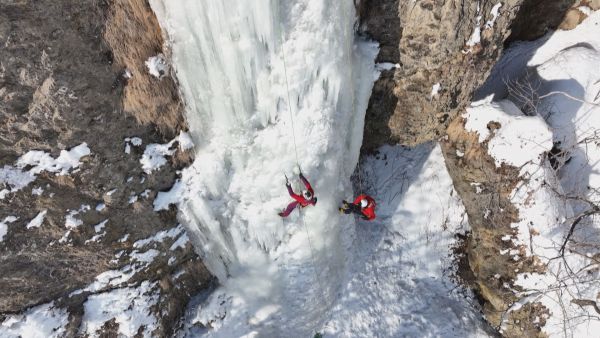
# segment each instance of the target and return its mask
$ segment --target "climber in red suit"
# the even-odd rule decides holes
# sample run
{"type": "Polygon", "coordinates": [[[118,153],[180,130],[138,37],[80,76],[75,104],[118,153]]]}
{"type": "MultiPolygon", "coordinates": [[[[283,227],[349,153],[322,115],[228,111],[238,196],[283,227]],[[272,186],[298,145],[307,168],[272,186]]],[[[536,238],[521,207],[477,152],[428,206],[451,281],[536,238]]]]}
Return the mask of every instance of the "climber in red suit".
{"type": "Polygon", "coordinates": [[[375,211],[376,205],[375,200],[371,197],[365,194],[361,194],[355,199],[353,203],[349,203],[344,200],[343,205],[338,211],[342,212],[346,214],[354,213],[360,215],[363,219],[371,221],[376,218],[375,211]]]}
{"type": "Polygon", "coordinates": [[[289,203],[287,207],[284,211],[278,214],[282,217],[287,217],[299,204],[302,208],[311,205],[316,205],[318,199],[314,196],[314,192],[308,180],[307,180],[300,171],[299,177],[306,189],[299,195],[294,193],[294,192],[289,181],[286,176],[286,186],[289,194],[294,200],[293,202],[289,203]]]}

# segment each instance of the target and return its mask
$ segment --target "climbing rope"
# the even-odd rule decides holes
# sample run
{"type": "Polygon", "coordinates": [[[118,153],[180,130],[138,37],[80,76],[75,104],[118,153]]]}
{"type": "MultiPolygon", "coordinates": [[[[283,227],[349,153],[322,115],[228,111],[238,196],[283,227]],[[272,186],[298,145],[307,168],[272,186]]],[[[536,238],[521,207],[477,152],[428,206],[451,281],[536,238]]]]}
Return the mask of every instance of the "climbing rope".
{"type": "Polygon", "coordinates": [[[288,110],[289,114],[291,123],[292,131],[294,146],[296,162],[297,166],[300,167],[298,156],[297,144],[296,140],[294,123],[292,111],[290,93],[288,81],[286,61],[285,53],[284,40],[284,29],[282,24],[281,26],[281,39],[282,57],[284,69],[284,73],[287,95],[288,110]]]}
{"type": "MultiPolygon", "coordinates": [[[[352,50],[351,46],[349,42],[350,38],[349,37],[345,39],[346,41],[347,55],[346,55],[350,70],[349,74],[350,78],[350,82],[348,83],[353,83],[354,79],[353,70],[353,63],[350,57],[352,54],[352,50]]],[[[359,155],[357,163],[357,170],[359,189],[359,195],[363,194],[362,180],[361,157],[361,152],[359,149],[359,155]]],[[[372,255],[374,257],[370,261],[376,281],[380,281],[379,270],[375,261],[374,255],[375,256],[376,251],[375,249],[372,255]]],[[[356,101],[354,89],[355,88],[351,88],[352,109],[354,114],[357,114],[356,107],[356,101]]],[[[382,298],[381,289],[378,287],[376,291],[379,297],[382,298]]],[[[381,309],[379,311],[383,317],[381,309]]],[[[381,226],[384,230],[385,231],[385,227],[381,226]]]]}
{"type": "MultiPolygon", "coordinates": [[[[281,27],[281,41],[282,55],[284,70],[284,74],[286,86],[288,102],[288,110],[290,118],[292,129],[296,160],[299,170],[301,165],[299,164],[297,147],[292,109],[291,103],[289,86],[287,74],[287,68],[285,55],[284,38],[284,29],[282,24],[281,27]]],[[[316,268],[314,250],[311,239],[310,238],[310,234],[305,222],[303,213],[302,213],[301,209],[298,209],[300,216],[300,220],[304,229],[305,229],[311,255],[311,260],[313,269],[318,286],[319,290],[323,297],[323,299],[326,299],[326,295],[318,273],[316,268]]]]}
{"type": "MultiPolygon", "coordinates": [[[[291,123],[294,146],[296,163],[300,169],[295,130],[294,119],[292,110],[291,99],[287,70],[287,65],[284,41],[285,28],[281,24],[281,41],[282,57],[287,95],[288,103],[288,111],[291,123]]],[[[324,300],[326,299],[326,293],[316,268],[314,251],[315,251],[311,240],[309,230],[304,219],[304,215],[299,208],[300,219],[302,226],[305,230],[310,251],[313,268],[318,286],[324,300]]],[[[345,40],[347,51],[346,55],[348,64],[350,69],[349,76],[350,81],[349,82],[351,98],[352,114],[356,114],[356,100],[353,85],[354,81],[353,68],[353,64],[351,59],[352,51],[350,43],[351,36],[349,36],[350,32],[348,32],[348,35],[345,40]]],[[[360,164],[360,151],[357,164],[359,188],[360,194],[363,194],[361,169],[360,164]]],[[[324,325],[327,326],[325,321],[324,325]]]]}

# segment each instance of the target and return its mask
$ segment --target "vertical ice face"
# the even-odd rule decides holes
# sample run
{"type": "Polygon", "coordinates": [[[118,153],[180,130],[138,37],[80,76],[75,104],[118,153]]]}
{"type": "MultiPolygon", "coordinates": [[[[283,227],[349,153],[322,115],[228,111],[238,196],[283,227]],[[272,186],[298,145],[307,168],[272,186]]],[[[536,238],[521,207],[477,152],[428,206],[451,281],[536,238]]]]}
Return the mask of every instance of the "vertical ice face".
{"type": "Polygon", "coordinates": [[[211,139],[216,132],[242,126],[251,121],[264,126],[269,118],[273,118],[274,110],[270,105],[264,105],[269,109],[257,110],[258,91],[269,85],[264,79],[270,72],[270,63],[274,56],[275,50],[279,45],[277,9],[271,1],[265,0],[256,1],[185,1],[169,2],[153,1],[153,6],[172,40],[173,59],[178,71],[178,76],[188,109],[188,120],[197,145],[202,145],[211,139]]]}
{"type": "Polygon", "coordinates": [[[286,336],[308,333],[327,318],[321,318],[333,300],[345,273],[350,241],[355,227],[348,219],[338,217],[337,206],[342,198],[350,198],[352,193],[349,179],[358,159],[366,107],[375,75],[373,61],[377,48],[372,44],[354,40],[355,9],[353,1],[303,0],[258,0],[250,1],[228,0],[152,0],[152,5],[171,42],[173,61],[186,103],[186,115],[196,147],[195,163],[185,170],[181,182],[172,192],[179,195],[179,217],[187,227],[197,250],[210,270],[216,275],[236,304],[227,315],[241,318],[261,332],[286,336]],[[294,170],[297,161],[314,187],[319,203],[282,220],[277,214],[290,200],[284,185],[284,173],[293,180],[296,191],[300,190],[294,170]]]}

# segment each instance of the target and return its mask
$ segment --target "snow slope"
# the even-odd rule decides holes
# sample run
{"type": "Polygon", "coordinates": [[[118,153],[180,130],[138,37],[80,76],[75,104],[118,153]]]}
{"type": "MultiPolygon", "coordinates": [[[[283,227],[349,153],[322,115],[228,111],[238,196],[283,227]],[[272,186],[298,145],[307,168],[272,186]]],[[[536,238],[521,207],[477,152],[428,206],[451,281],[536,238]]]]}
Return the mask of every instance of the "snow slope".
{"type": "Polygon", "coordinates": [[[68,322],[68,313],[65,309],[57,308],[53,302],[34,307],[30,309],[22,315],[9,315],[0,325],[0,336],[8,338],[39,338],[43,337],[52,338],[58,338],[63,336],[66,332],[65,328],[68,322]]]}
{"type": "Polygon", "coordinates": [[[451,279],[456,267],[451,254],[453,247],[457,245],[455,233],[464,233],[469,227],[465,210],[457,194],[454,190],[439,145],[425,144],[413,149],[397,146],[383,146],[377,155],[367,157],[361,165],[362,175],[367,179],[368,193],[378,198],[377,220],[373,222],[359,221],[356,227],[357,236],[353,245],[353,260],[348,281],[330,314],[330,319],[324,326],[322,331],[326,337],[487,337],[486,326],[469,293],[454,284],[451,279]]]}
{"type": "Polygon", "coordinates": [[[599,246],[600,223],[596,217],[585,217],[576,225],[569,241],[565,242],[573,223],[600,201],[600,155],[598,130],[600,126],[600,22],[600,12],[590,12],[590,16],[572,31],[558,31],[537,41],[517,44],[509,49],[492,72],[491,78],[478,93],[479,98],[492,93],[497,102],[483,102],[467,111],[467,125],[484,134],[490,132],[482,126],[493,120],[498,120],[498,107],[504,113],[502,127],[496,132],[489,144],[501,144],[491,154],[499,162],[511,163],[517,153],[521,174],[525,183],[517,186],[512,195],[512,201],[518,207],[520,221],[512,225],[518,231],[512,243],[522,246],[524,254],[537,256],[548,271],[542,274],[521,273],[515,282],[521,289],[515,291],[520,298],[509,311],[515,310],[529,302],[541,302],[549,310],[549,314],[537,320],[546,322],[543,329],[550,337],[595,337],[600,329],[600,319],[593,305],[597,303],[600,280],[597,257],[599,246]],[[554,145],[561,151],[556,157],[557,169],[553,169],[545,154],[554,145]],[[515,113],[520,108],[530,116],[515,113]],[[500,137],[507,133],[514,135],[510,138],[500,137]],[[509,90],[506,83],[520,91],[509,90]],[[513,101],[519,108],[508,102],[504,98],[513,101]]]}

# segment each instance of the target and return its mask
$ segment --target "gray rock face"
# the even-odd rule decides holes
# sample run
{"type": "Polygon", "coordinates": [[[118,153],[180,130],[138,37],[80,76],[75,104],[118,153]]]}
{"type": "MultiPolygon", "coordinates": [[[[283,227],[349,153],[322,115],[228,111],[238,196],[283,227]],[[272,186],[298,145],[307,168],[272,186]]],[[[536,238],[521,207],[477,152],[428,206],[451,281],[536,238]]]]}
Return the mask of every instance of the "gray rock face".
{"type": "MultiPolygon", "coordinates": [[[[443,134],[448,123],[470,98],[471,92],[483,82],[502,49],[502,43],[509,33],[508,28],[514,15],[512,10],[503,11],[495,20],[491,10],[495,3],[485,1],[479,6],[478,2],[464,1],[456,2],[446,1],[373,1],[365,3],[361,18],[365,31],[383,44],[379,59],[399,64],[398,68],[383,73],[381,78],[375,85],[374,94],[381,93],[372,97],[367,114],[364,149],[373,149],[384,143],[398,143],[413,145],[436,139],[443,134]],[[378,12],[385,12],[388,17],[396,16],[399,27],[390,28],[377,20],[378,12]],[[466,43],[477,29],[480,33],[481,41],[471,46],[466,43]],[[390,52],[394,45],[398,52],[390,52]]],[[[515,6],[517,1],[503,3],[503,9],[515,6]]]]}
{"type": "MultiPolygon", "coordinates": [[[[402,31],[398,14],[399,4],[398,0],[366,0],[360,2],[359,13],[360,21],[359,32],[368,36],[379,42],[380,51],[376,59],[376,63],[387,63],[398,64],[400,59],[399,44],[402,31]]],[[[363,139],[363,149],[373,149],[391,140],[393,134],[387,124],[397,105],[398,99],[394,94],[395,84],[394,77],[395,69],[382,70],[380,77],[374,84],[365,118],[365,135],[363,139]]]]}
{"type": "Polygon", "coordinates": [[[473,91],[483,83],[500,55],[505,44],[511,41],[538,38],[550,29],[558,26],[573,0],[558,1],[539,6],[539,1],[517,0],[503,1],[496,17],[493,10],[497,2],[489,1],[457,1],[429,0],[425,1],[394,0],[366,1],[360,7],[362,31],[381,42],[381,50],[377,61],[398,63],[399,67],[394,70],[385,71],[375,85],[367,113],[363,150],[372,150],[385,143],[397,143],[413,145],[436,139],[445,134],[445,129],[470,100],[473,91]]]}
{"type": "MultiPolygon", "coordinates": [[[[81,158],[79,167],[70,169],[65,175],[44,170],[37,174],[35,180],[19,190],[0,173],[0,190],[6,190],[0,202],[0,222],[11,215],[19,219],[6,224],[7,230],[0,244],[0,316],[20,312],[31,306],[55,300],[72,310],[72,331],[76,333],[77,319],[89,294],[121,286],[115,285],[69,298],[71,291],[83,289],[105,270],[120,271],[134,262],[130,254],[158,250],[158,258],[148,264],[137,264],[137,271],[125,285],[159,281],[159,289],[170,306],[162,310],[160,317],[165,319],[164,334],[168,334],[191,295],[206,287],[211,278],[189,243],[171,249],[172,242],[186,237],[184,232],[162,243],[152,243],[134,249],[134,242],[177,227],[175,212],[159,214],[153,211],[152,201],[157,192],[171,187],[176,177],[176,171],[188,161],[189,155],[179,151],[169,159],[169,163],[150,173],[144,172],[140,160],[147,144],[169,142],[185,127],[175,82],[169,75],[159,78],[150,75],[144,62],[162,51],[162,36],[155,17],[146,1],[62,1],[0,1],[0,152],[0,169],[14,168],[19,157],[32,150],[44,151],[55,159],[64,151],[86,142],[91,154],[81,158]],[[47,210],[40,227],[27,229],[26,225],[43,210],[47,210]],[[174,272],[185,282],[173,286],[174,272]],[[127,138],[140,138],[143,144],[137,145],[127,138]],[[69,229],[69,213],[77,225],[69,229]]],[[[30,165],[19,169],[22,173],[31,169],[30,165]]]]}

